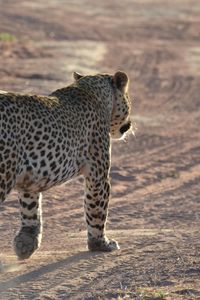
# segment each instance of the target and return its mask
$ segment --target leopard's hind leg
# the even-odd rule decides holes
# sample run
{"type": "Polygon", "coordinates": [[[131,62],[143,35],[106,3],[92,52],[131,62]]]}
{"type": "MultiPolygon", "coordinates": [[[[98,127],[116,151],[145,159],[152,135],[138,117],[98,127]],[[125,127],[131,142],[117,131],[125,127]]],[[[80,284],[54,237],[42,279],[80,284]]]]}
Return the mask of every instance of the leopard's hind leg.
{"type": "Polygon", "coordinates": [[[41,243],[42,233],[42,210],[41,206],[42,194],[40,193],[28,192],[22,191],[24,192],[19,192],[19,199],[21,218],[21,227],[14,239],[14,249],[19,259],[26,259],[30,257],[34,252],[34,251],[38,249],[41,243]]]}

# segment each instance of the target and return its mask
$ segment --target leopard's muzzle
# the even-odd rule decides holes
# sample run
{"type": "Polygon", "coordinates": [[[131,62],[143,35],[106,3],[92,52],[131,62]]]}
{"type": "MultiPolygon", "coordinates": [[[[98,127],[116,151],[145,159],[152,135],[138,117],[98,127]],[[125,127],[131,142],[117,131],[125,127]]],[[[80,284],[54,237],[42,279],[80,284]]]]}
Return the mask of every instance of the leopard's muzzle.
{"type": "Polygon", "coordinates": [[[131,128],[131,121],[129,121],[123,125],[119,130],[122,135],[126,132],[131,128]]]}

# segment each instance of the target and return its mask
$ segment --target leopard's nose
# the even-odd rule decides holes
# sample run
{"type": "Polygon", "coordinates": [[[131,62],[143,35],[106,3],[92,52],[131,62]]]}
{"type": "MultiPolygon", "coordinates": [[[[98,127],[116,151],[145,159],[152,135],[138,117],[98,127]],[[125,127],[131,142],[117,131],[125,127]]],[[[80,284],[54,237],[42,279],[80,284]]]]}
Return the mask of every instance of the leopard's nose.
{"type": "Polygon", "coordinates": [[[129,121],[121,127],[119,131],[120,131],[121,134],[123,134],[128,131],[131,127],[131,121],[129,121]]]}

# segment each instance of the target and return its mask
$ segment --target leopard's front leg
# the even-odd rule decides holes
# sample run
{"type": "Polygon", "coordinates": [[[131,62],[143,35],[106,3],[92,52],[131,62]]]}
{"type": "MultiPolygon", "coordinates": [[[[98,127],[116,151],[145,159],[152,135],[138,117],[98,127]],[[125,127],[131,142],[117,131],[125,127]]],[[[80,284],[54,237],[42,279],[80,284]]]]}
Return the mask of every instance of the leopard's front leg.
{"type": "Polygon", "coordinates": [[[41,193],[25,192],[19,192],[19,199],[21,218],[21,227],[14,239],[14,249],[19,259],[26,259],[30,257],[39,247],[41,242],[42,234],[42,212],[41,205],[42,195],[41,193]]]}
{"type": "MultiPolygon", "coordinates": [[[[93,162],[90,162],[89,166],[87,166],[87,171],[85,175],[85,194],[84,207],[88,233],[88,246],[89,250],[94,251],[110,251],[114,250],[119,249],[118,243],[114,240],[109,240],[106,235],[105,231],[107,215],[110,192],[109,171],[109,161],[101,160],[93,157],[93,162]]],[[[105,157],[109,158],[109,154],[105,157]]]]}

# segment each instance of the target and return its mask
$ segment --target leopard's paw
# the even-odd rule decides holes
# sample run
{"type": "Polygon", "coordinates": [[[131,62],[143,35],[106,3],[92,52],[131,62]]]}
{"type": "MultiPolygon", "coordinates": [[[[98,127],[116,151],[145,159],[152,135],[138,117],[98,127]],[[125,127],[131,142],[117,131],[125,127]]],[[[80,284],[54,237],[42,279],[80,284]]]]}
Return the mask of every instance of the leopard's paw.
{"type": "Polygon", "coordinates": [[[109,239],[105,237],[101,239],[93,238],[89,238],[88,241],[88,249],[91,251],[102,251],[109,252],[120,249],[120,248],[117,241],[113,240],[109,240],[109,239]]]}
{"type": "Polygon", "coordinates": [[[16,236],[15,236],[13,244],[15,252],[19,259],[21,259],[21,260],[29,258],[39,247],[41,242],[42,232],[41,234],[41,229],[39,226],[35,227],[31,226],[33,227],[24,226],[26,227],[22,227],[16,236]]]}

